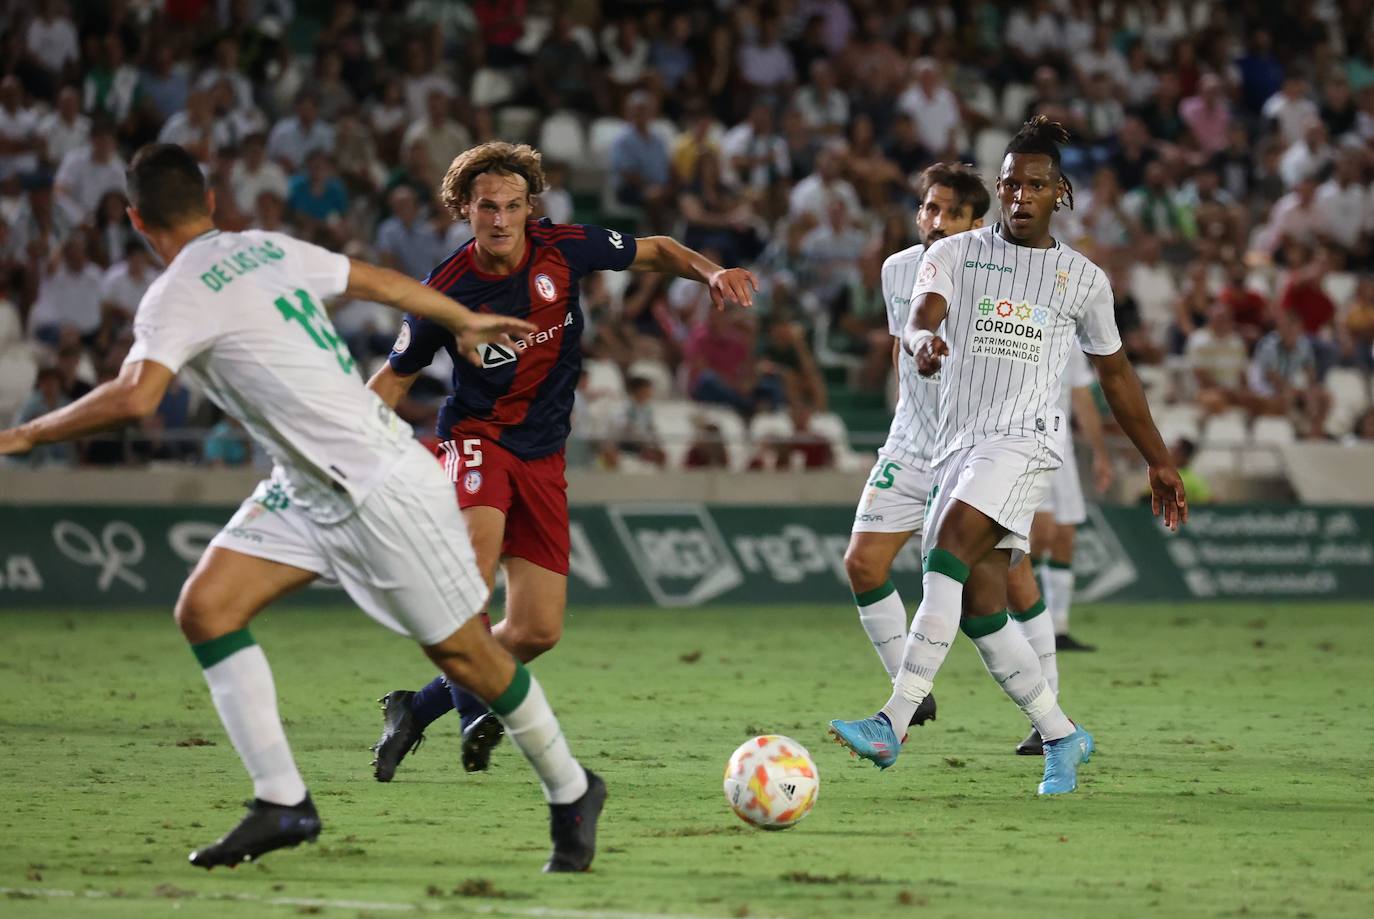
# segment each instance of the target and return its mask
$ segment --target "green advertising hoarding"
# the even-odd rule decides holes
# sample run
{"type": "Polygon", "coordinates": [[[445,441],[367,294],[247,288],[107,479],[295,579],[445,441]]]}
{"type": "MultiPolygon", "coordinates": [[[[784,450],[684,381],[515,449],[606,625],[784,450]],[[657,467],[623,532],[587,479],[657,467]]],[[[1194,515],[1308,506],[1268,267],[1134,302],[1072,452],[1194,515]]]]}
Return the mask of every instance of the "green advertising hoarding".
{"type": "MultiPolygon", "coordinates": [[[[626,604],[689,607],[707,603],[764,603],[849,602],[842,560],[853,512],[850,507],[710,506],[699,504],[625,504],[573,507],[570,601],[578,605],[626,604]]],[[[1374,599],[1374,508],[1230,506],[1194,509],[1188,525],[1177,535],[1166,534],[1144,508],[1092,508],[1078,539],[1075,567],[1081,601],[1169,601],[1203,599],[1374,599]]],[[[0,608],[171,605],[187,572],[233,509],[216,507],[62,506],[11,505],[0,510],[0,608]]],[[[920,547],[912,543],[897,557],[893,575],[899,586],[914,586],[920,575],[920,547]]],[[[300,595],[309,602],[344,602],[336,590],[324,584],[300,595]]]]}

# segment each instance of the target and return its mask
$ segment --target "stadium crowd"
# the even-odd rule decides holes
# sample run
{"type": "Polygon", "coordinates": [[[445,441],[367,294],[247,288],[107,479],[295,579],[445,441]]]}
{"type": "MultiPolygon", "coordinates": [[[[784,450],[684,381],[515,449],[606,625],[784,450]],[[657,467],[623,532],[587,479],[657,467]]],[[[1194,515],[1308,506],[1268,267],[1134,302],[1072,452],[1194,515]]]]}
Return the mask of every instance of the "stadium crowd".
{"type": "MultiPolygon", "coordinates": [[[[220,227],[279,229],[421,278],[468,234],[437,202],[437,188],[454,154],[483,139],[526,140],[542,150],[550,181],[540,207],[549,218],[673,235],[725,264],[752,266],[763,286],[756,310],[715,313],[703,286],[654,276],[603,273],[585,284],[586,370],[576,417],[582,458],[611,468],[829,466],[850,456],[841,403],[881,398],[890,385],[891,346],[878,276],[883,257],[914,243],[915,175],[936,159],[972,161],[991,183],[1012,130],[1039,112],[1070,125],[1076,143],[1064,154],[1077,202],[1058,216],[1055,232],[1109,270],[1116,295],[1118,321],[1168,437],[1374,439],[1369,397],[1374,328],[1374,9],[1361,0],[1189,2],[783,0],[705,3],[388,0],[134,0],[106,3],[0,1],[0,415],[28,418],[74,399],[117,372],[131,342],[129,318],[159,269],[124,217],[123,167],[138,145],[162,139],[194,150],[215,190],[220,227]]],[[[253,461],[246,437],[182,384],[139,431],[35,451],[25,463],[107,464],[167,459],[234,465],[253,461]]],[[[386,358],[398,321],[376,303],[339,305],[334,320],[366,373],[386,358]]],[[[418,428],[429,425],[447,382],[441,365],[403,408],[418,428]]]]}

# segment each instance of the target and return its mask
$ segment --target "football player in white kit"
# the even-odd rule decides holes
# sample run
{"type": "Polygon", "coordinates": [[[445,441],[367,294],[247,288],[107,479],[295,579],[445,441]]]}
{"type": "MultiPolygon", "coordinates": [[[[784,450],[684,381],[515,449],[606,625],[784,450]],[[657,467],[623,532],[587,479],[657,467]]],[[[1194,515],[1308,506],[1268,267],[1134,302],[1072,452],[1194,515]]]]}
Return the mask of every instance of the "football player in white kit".
{"type": "MultiPolygon", "coordinates": [[[[1071,424],[1075,414],[1093,456],[1094,483],[1098,492],[1106,491],[1113,479],[1114,473],[1103,434],[1101,419],[1090,388],[1094,380],[1091,368],[1081,350],[1072,348],[1062,381],[1059,408],[1064,420],[1064,449],[1060,451],[1062,465],[1053,473],[1048,495],[1035,514],[1031,535],[1032,554],[1042,544],[1042,532],[1064,526],[1072,529],[1086,520],[1086,509],[1072,438],[1071,424]]],[[[1010,571],[1008,585],[1008,612],[1020,627],[1039,659],[1043,674],[1051,690],[1059,694],[1056,630],[1048,598],[1043,598],[1032,569],[1032,556],[1027,556],[1010,571]]],[[[1032,726],[1029,735],[1014,748],[1018,755],[1043,755],[1043,744],[1039,732],[1032,726]]]]}
{"type": "Polygon", "coordinates": [[[924,376],[941,370],[938,456],[923,543],[926,558],[922,600],[911,624],[902,663],[889,700],[875,716],[854,721],[832,720],[831,731],[842,744],[885,770],[896,761],[902,742],[895,726],[906,725],[929,691],[959,629],[970,636],[990,673],[1039,731],[1045,743],[1045,770],[1037,792],[1044,795],[1069,793],[1077,787],[1077,767],[1092,755],[1093,738],[1063,713],[1022,630],[1008,627],[1007,573],[1027,550],[1031,518],[1048,491],[1051,473],[1061,462],[1063,419],[1057,409],[1060,381],[1072,347],[1081,347],[1091,358],[1113,415],[1148,463],[1153,509],[1171,530],[1187,519],[1184,486],[1160,437],[1116,329],[1110,284],[1101,268],[1050,235],[1050,220],[1061,201],[1072,205],[1072,187],[1061,171],[1059,146],[1069,138],[1062,126],[1037,115],[1009,142],[996,185],[1002,218],[997,224],[937,242],[926,252],[912,295],[912,317],[902,341],[924,376]]]}
{"type": "MultiPolygon", "coordinates": [[[[1077,640],[1069,632],[1069,617],[1074,585],[1072,566],[1076,529],[1088,519],[1074,452],[1070,443],[1061,467],[1055,474],[1048,497],[1036,515],[1031,533],[1031,555],[1040,565],[1040,580],[1058,651],[1094,651],[1095,647],[1077,640]]],[[[1072,411],[1079,419],[1083,434],[1093,452],[1093,477],[1099,493],[1109,487],[1113,477],[1112,467],[1101,434],[1101,420],[1090,390],[1093,378],[1091,369],[1080,356],[1078,361],[1071,360],[1065,376],[1065,393],[1061,403],[1067,419],[1072,411]]]]}
{"type": "Polygon", "coordinates": [[[178,370],[188,372],[219,407],[242,424],[274,460],[273,471],[214,539],[182,589],[174,614],[204,673],[224,728],[253,780],[255,797],[242,821],[216,842],[190,854],[198,867],[231,866],[317,837],[322,825],[292,756],[278,712],[271,670],[246,626],[267,604],[324,576],[334,578],[370,617],[419,643],[438,669],[488,702],[537,773],[549,805],[553,850],[546,871],[584,871],[593,859],[596,822],[606,795],[604,783],[575,760],[538,682],[496,642],[476,615],[488,597],[466,529],[441,467],[390,408],[365,386],[322,304],[344,294],[432,318],[453,330],[465,352],[535,330],[526,322],[494,314],[481,315],[399,273],[371,266],[273,232],[219,233],[212,221],[214,199],[193,156],[176,145],[154,144],[139,150],[127,172],[131,222],[168,266],[140,302],[134,322],[135,340],[119,376],[66,407],[0,434],[0,454],[25,452],[36,445],[76,438],[153,414],[178,370]]]}
{"type": "MultiPolygon", "coordinates": [[[[900,338],[910,311],[910,294],[926,247],[943,238],[980,226],[991,201],[983,181],[971,167],[956,163],[937,163],[922,171],[917,189],[920,202],[916,224],[921,243],[887,256],[880,275],[893,347],[893,360],[898,379],[898,399],[888,438],[879,453],[859,502],[844,563],[861,624],[877,652],[891,682],[899,671],[907,623],[905,605],[890,577],[892,562],[910,538],[920,536],[931,483],[931,458],[935,452],[938,417],[938,374],[929,378],[918,375],[913,357],[900,348],[900,338]]],[[[914,726],[936,717],[935,696],[928,695],[911,718],[914,726]]]]}

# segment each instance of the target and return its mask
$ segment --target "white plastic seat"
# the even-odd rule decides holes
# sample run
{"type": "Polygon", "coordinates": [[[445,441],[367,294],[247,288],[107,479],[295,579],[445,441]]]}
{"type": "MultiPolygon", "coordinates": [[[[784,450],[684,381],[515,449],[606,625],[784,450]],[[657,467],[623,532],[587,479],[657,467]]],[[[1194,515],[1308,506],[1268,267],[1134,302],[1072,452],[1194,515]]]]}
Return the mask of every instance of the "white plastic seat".
{"type": "Polygon", "coordinates": [[[1292,422],[1287,417],[1276,416],[1272,417],[1259,417],[1254,422],[1251,433],[1253,442],[1260,445],[1279,445],[1291,443],[1296,440],[1296,434],[1292,422]]]}
{"type": "Polygon", "coordinates": [[[666,466],[670,469],[678,469],[682,467],[684,459],[698,432],[694,421],[702,406],[687,400],[667,400],[652,403],[654,424],[666,456],[666,466]]]}
{"type": "Polygon", "coordinates": [[[1241,411],[1233,410],[1210,417],[1204,422],[1202,432],[1202,441],[1206,446],[1221,447],[1242,445],[1248,440],[1245,415],[1241,411]]]}
{"type": "Polygon", "coordinates": [[[596,167],[604,169],[609,165],[610,150],[615,141],[628,126],[628,122],[616,117],[600,117],[592,122],[588,136],[589,153],[596,167]]]}
{"type": "Polygon", "coordinates": [[[498,136],[509,143],[527,143],[534,135],[534,127],[539,120],[540,114],[538,110],[528,106],[502,106],[495,112],[495,127],[498,136]]]}
{"type": "Polygon", "coordinates": [[[471,102],[476,107],[493,107],[506,102],[514,97],[516,88],[514,79],[504,71],[492,68],[484,67],[477,70],[473,77],[471,92],[471,102]]]}
{"type": "Polygon", "coordinates": [[[1321,286],[1323,290],[1339,308],[1353,299],[1358,281],[1357,276],[1350,272],[1341,271],[1337,272],[1328,272],[1322,277],[1321,286]]]}
{"type": "Polygon", "coordinates": [[[1019,126],[1024,122],[1026,108],[1035,95],[1035,91],[1033,87],[1027,84],[1017,83],[1010,83],[1004,88],[1001,107],[1002,120],[1006,126],[1019,126]]]}
{"type": "Polygon", "coordinates": [[[824,436],[830,444],[835,458],[835,468],[844,471],[854,471],[865,464],[851,448],[848,429],[842,417],[832,412],[825,412],[814,415],[811,421],[811,429],[824,436]]]}
{"type": "Polygon", "coordinates": [[[1200,410],[1194,405],[1163,405],[1155,408],[1155,419],[1162,438],[1168,446],[1181,437],[1196,442],[1200,439],[1200,410]]]}
{"type": "Polygon", "coordinates": [[[1205,478],[1218,475],[1232,475],[1236,472],[1238,463],[1235,451],[1223,448],[1200,449],[1192,461],[1192,468],[1201,476],[1205,478]]]}
{"type": "Polygon", "coordinates": [[[671,371],[665,363],[660,360],[651,358],[639,358],[632,362],[626,370],[627,379],[639,377],[649,380],[652,387],[652,398],[656,400],[663,400],[670,399],[673,394],[673,379],[671,371]]]}
{"type": "Polygon", "coordinates": [[[625,382],[619,367],[613,362],[605,359],[588,359],[583,362],[583,369],[587,376],[586,388],[588,397],[594,399],[614,399],[621,400],[626,397],[625,382]]]}
{"type": "Polygon", "coordinates": [[[587,154],[587,146],[586,133],[580,119],[573,113],[565,111],[556,111],[548,116],[540,126],[538,144],[541,152],[548,161],[560,161],[573,167],[582,164],[587,154]]]}
{"type": "Polygon", "coordinates": [[[1006,147],[1012,136],[1010,132],[998,127],[987,127],[979,132],[974,143],[974,161],[979,171],[985,176],[995,176],[999,171],[1006,147]]]}
{"type": "Polygon", "coordinates": [[[1260,445],[1243,451],[1240,456],[1239,472],[1247,476],[1266,477],[1273,478],[1282,476],[1284,472],[1284,466],[1281,455],[1273,448],[1264,445],[1260,445]]]}

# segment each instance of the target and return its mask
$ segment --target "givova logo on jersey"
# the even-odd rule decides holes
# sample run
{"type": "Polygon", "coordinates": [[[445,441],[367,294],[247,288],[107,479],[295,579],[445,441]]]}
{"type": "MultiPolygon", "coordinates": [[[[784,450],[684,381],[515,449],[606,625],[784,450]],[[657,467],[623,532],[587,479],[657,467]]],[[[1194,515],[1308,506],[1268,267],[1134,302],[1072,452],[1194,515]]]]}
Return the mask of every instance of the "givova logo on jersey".
{"type": "Polygon", "coordinates": [[[1015,302],[1009,299],[996,299],[985,295],[977,303],[978,318],[974,322],[974,333],[969,351],[971,355],[1015,360],[1038,366],[1042,358],[1044,333],[1050,324],[1051,314],[1047,307],[1025,301],[1015,302]]]}

